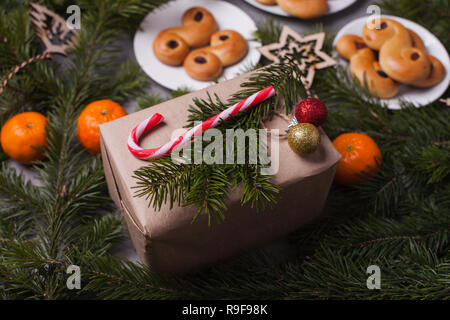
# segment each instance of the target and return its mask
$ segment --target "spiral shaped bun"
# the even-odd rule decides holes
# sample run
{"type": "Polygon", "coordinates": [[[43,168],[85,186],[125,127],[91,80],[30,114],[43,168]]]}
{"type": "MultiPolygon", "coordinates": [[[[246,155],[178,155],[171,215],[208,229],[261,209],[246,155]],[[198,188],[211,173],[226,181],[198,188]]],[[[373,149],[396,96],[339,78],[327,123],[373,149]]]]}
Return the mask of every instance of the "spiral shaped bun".
{"type": "Polygon", "coordinates": [[[217,22],[211,13],[206,9],[199,7],[194,7],[187,10],[182,17],[182,26],[165,29],[158,34],[153,43],[153,50],[157,58],[163,63],[174,66],[182,64],[190,49],[193,48],[207,45],[212,35],[218,28],[217,22]]]}
{"type": "Polygon", "coordinates": [[[446,70],[440,60],[439,60],[435,57],[431,55],[428,55],[429,60],[430,58],[431,64],[431,70],[430,75],[426,78],[425,79],[410,83],[413,86],[422,88],[426,88],[434,86],[439,83],[443,80],[446,74],[446,70]]]}
{"type": "Polygon", "coordinates": [[[358,36],[349,34],[341,37],[338,41],[336,45],[336,49],[341,56],[347,60],[350,60],[352,56],[356,54],[362,49],[367,47],[362,38],[358,36]]]}
{"type": "Polygon", "coordinates": [[[233,64],[241,60],[247,53],[248,48],[247,41],[243,38],[241,34],[235,31],[231,30],[222,30],[214,33],[211,38],[210,46],[205,48],[204,49],[216,55],[221,61],[223,66],[228,66],[233,64]]]}
{"type": "Polygon", "coordinates": [[[363,38],[367,46],[375,50],[379,50],[379,62],[384,72],[393,79],[406,84],[411,84],[419,82],[429,77],[431,72],[431,62],[426,52],[421,48],[414,46],[413,40],[407,28],[406,28],[398,22],[391,19],[382,18],[380,22],[380,29],[370,28],[367,23],[363,29],[363,38]]]}
{"type": "Polygon", "coordinates": [[[351,73],[362,85],[367,84],[370,93],[381,98],[393,98],[398,92],[399,88],[398,84],[384,73],[380,65],[376,59],[375,53],[369,48],[365,44],[361,37],[354,35],[343,35],[338,41],[336,45],[336,49],[341,56],[350,61],[350,69],[351,73]]]}
{"type": "Polygon", "coordinates": [[[190,48],[184,39],[175,33],[169,32],[162,32],[158,34],[153,43],[153,50],[156,57],[162,62],[168,65],[176,66],[182,64],[185,58],[189,52],[190,48]]]}
{"type": "Polygon", "coordinates": [[[223,68],[222,63],[218,57],[214,54],[204,49],[197,49],[189,53],[184,62],[184,67],[189,76],[197,80],[203,81],[207,81],[212,80],[218,77],[222,72],[223,68]]]}
{"type": "Polygon", "coordinates": [[[297,17],[304,19],[311,19],[320,17],[324,15],[329,9],[327,0],[277,0],[278,5],[286,12],[291,15],[297,17]]]}
{"type": "Polygon", "coordinates": [[[207,10],[201,7],[194,7],[187,10],[184,14],[182,18],[182,27],[176,27],[171,31],[175,32],[185,39],[189,46],[193,48],[204,46],[208,44],[211,36],[218,28],[217,22],[212,14],[207,10]]]}
{"type": "MultiPolygon", "coordinates": [[[[422,80],[411,83],[411,85],[416,87],[425,88],[431,87],[441,82],[443,78],[444,78],[446,74],[446,70],[440,60],[431,55],[427,55],[431,62],[431,70],[430,75],[426,78],[422,80]]],[[[426,48],[424,44],[422,39],[412,30],[408,29],[408,30],[413,42],[413,46],[422,50],[426,53],[426,48]]]]}
{"type": "Polygon", "coordinates": [[[412,30],[411,29],[407,29],[409,34],[411,38],[413,47],[418,48],[418,49],[423,51],[426,52],[427,50],[423,41],[419,36],[419,35],[412,30]]]}
{"type": "Polygon", "coordinates": [[[247,42],[238,32],[231,30],[222,30],[214,33],[211,37],[210,46],[192,51],[187,57],[184,63],[184,66],[188,74],[195,79],[205,81],[212,80],[221,74],[224,67],[231,65],[241,60],[246,54],[248,50],[247,42]]]}
{"type": "Polygon", "coordinates": [[[394,97],[398,93],[399,89],[398,84],[384,73],[378,61],[376,61],[376,54],[369,48],[364,48],[357,54],[352,57],[350,61],[350,70],[353,76],[357,78],[361,84],[367,83],[369,91],[371,94],[385,99],[394,97]]]}

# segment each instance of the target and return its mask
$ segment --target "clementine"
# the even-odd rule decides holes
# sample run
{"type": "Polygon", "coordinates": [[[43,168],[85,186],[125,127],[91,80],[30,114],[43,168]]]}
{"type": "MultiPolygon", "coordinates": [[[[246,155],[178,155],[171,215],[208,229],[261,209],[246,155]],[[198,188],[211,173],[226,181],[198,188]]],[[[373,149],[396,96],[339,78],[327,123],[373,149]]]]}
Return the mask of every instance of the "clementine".
{"type": "Polygon", "coordinates": [[[368,176],[363,174],[364,172],[371,173],[377,173],[382,161],[382,157],[380,149],[372,138],[364,134],[356,133],[346,133],[337,137],[333,142],[334,146],[340,153],[342,157],[338,164],[335,179],[338,184],[349,186],[358,184],[367,180],[368,176]]]}
{"type": "Polygon", "coordinates": [[[1,145],[4,152],[12,159],[24,164],[28,165],[35,161],[44,159],[43,150],[47,145],[46,132],[47,117],[37,112],[23,112],[25,113],[18,114],[9,119],[4,125],[1,130],[1,145]]]}
{"type": "Polygon", "coordinates": [[[127,115],[127,113],[121,105],[111,100],[99,100],[91,103],[83,110],[78,119],[77,124],[78,129],[77,134],[78,139],[82,145],[86,148],[89,153],[94,154],[100,153],[100,144],[99,125],[127,115]]]}

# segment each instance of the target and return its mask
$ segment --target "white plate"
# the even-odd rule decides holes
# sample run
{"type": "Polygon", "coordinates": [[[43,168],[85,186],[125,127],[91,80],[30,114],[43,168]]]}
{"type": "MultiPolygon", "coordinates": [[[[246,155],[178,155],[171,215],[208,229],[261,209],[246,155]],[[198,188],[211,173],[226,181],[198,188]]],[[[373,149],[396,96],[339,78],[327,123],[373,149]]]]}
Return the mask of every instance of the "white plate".
{"type": "MultiPolygon", "coordinates": [[[[399,92],[395,98],[381,100],[386,103],[389,109],[400,109],[400,101],[401,99],[412,103],[419,106],[428,104],[436,100],[445,92],[449,85],[450,81],[450,58],[444,46],[433,34],[423,27],[414,22],[398,17],[386,15],[382,15],[382,17],[396,20],[406,27],[416,32],[422,39],[427,49],[428,53],[434,56],[440,60],[446,69],[446,76],[440,83],[430,88],[423,89],[402,85],[401,84],[399,92]]],[[[362,17],[346,25],[338,32],[333,42],[333,47],[335,47],[338,39],[345,34],[352,34],[362,36],[362,31],[364,26],[368,19],[368,17],[362,17]]],[[[349,64],[346,60],[340,57],[335,50],[334,55],[340,64],[347,68],[349,64]]]]}
{"type": "Polygon", "coordinates": [[[157,59],[153,52],[152,45],[154,39],[160,31],[167,28],[181,25],[181,18],[184,12],[191,7],[198,6],[208,9],[214,16],[219,26],[220,30],[227,29],[231,29],[239,32],[248,42],[249,49],[247,55],[237,64],[224,68],[224,72],[218,80],[222,81],[226,79],[230,79],[243,72],[246,67],[257,64],[260,58],[260,54],[257,48],[261,46],[261,43],[249,40],[253,38],[253,33],[257,28],[253,20],[243,11],[237,7],[227,2],[214,0],[179,0],[172,1],[148,14],[141,24],[140,29],[136,33],[134,39],[134,49],[137,60],[144,71],[153,79],[160,84],[170,89],[175,90],[181,87],[186,87],[190,90],[200,90],[215,83],[211,81],[198,81],[189,77],[182,65],[177,67],[165,65],[157,59]]]}
{"type": "MultiPolygon", "coordinates": [[[[285,16],[290,16],[289,14],[284,11],[277,5],[265,5],[260,3],[255,0],[245,0],[245,1],[253,6],[258,8],[262,10],[276,15],[285,16]]],[[[325,14],[328,15],[335,13],[344,9],[348,7],[357,1],[358,0],[328,0],[329,6],[329,11],[325,14]]]]}

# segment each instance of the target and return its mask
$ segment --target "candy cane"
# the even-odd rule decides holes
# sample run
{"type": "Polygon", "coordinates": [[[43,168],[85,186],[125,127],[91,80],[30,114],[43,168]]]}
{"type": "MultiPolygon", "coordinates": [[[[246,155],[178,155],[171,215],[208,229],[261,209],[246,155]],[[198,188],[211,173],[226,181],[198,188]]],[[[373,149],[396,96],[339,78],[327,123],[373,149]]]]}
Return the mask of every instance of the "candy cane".
{"type": "Polygon", "coordinates": [[[154,159],[162,157],[171,153],[174,148],[182,145],[188,141],[191,141],[192,137],[197,136],[207,129],[215,127],[223,121],[227,120],[238,113],[246,110],[273,96],[275,93],[273,86],[269,86],[237,103],[189,130],[177,138],[159,147],[151,149],[143,149],[138,145],[138,141],[143,134],[161,122],[162,122],[163,118],[162,114],[157,113],[145,120],[132,130],[128,139],[128,147],[131,153],[137,158],[145,160],[146,159],[154,159]]]}

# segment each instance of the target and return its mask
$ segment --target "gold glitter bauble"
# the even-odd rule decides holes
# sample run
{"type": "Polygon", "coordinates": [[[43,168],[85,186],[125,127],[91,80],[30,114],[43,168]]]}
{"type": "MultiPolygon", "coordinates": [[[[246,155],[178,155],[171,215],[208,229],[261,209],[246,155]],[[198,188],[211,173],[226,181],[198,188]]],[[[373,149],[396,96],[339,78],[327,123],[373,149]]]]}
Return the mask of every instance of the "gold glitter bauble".
{"type": "Polygon", "coordinates": [[[307,123],[299,123],[289,129],[288,138],[288,143],[293,151],[300,155],[306,155],[311,153],[316,150],[320,143],[320,134],[318,130],[314,125],[307,123]]]}

